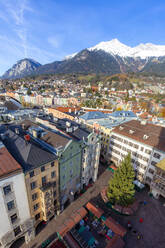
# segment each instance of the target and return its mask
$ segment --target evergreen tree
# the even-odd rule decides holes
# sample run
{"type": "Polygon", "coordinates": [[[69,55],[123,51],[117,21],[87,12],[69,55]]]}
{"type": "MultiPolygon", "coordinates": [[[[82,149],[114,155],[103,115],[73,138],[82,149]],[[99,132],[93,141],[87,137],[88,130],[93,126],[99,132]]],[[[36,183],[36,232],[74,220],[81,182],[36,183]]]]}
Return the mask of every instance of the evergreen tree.
{"type": "Polygon", "coordinates": [[[133,167],[131,163],[131,156],[129,153],[122,162],[118,169],[115,171],[114,176],[109,182],[109,184],[107,194],[109,201],[113,204],[118,204],[122,206],[127,206],[132,203],[133,203],[134,199],[135,190],[134,189],[134,185],[133,183],[135,175],[133,167]]]}

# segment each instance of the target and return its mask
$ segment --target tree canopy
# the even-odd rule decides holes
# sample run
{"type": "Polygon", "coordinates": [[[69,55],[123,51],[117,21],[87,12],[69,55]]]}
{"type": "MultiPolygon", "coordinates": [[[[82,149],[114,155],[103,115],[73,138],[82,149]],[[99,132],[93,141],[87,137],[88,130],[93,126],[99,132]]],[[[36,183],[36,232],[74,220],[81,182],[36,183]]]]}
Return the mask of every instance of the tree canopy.
{"type": "Polygon", "coordinates": [[[131,156],[129,153],[122,162],[118,169],[115,171],[114,176],[109,182],[109,184],[107,194],[109,201],[113,204],[118,204],[122,206],[127,206],[132,203],[133,203],[134,199],[135,192],[134,187],[133,180],[134,182],[135,173],[133,167],[131,163],[131,156]]]}

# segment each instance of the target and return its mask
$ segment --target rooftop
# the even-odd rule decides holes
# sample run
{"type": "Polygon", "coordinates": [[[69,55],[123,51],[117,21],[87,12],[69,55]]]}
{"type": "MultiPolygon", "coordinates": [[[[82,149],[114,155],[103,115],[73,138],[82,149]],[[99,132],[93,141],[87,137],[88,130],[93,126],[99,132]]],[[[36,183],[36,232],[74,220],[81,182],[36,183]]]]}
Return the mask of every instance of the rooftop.
{"type": "Polygon", "coordinates": [[[94,111],[90,111],[92,112],[88,112],[80,116],[81,119],[88,120],[95,119],[108,118],[108,115],[103,113],[104,112],[94,111]]]}
{"type": "Polygon", "coordinates": [[[142,121],[132,120],[114,128],[113,132],[117,133],[121,135],[126,136],[137,141],[145,144],[158,149],[165,152],[165,127],[163,127],[148,123],[144,121],[142,121]]]}
{"type": "Polygon", "coordinates": [[[22,134],[20,135],[16,134],[15,132],[10,129],[8,129],[4,134],[8,137],[6,138],[5,138],[4,142],[8,150],[19,164],[20,164],[25,172],[30,170],[32,169],[48,163],[55,160],[57,157],[53,154],[49,152],[46,148],[37,143],[32,139],[31,140],[27,142],[22,134]]]}
{"type": "Polygon", "coordinates": [[[18,163],[12,156],[8,151],[5,146],[4,146],[2,142],[0,142],[0,177],[1,177],[5,176],[14,172],[17,172],[22,170],[20,165],[18,163]]]}
{"type": "Polygon", "coordinates": [[[161,168],[159,169],[165,170],[165,159],[161,160],[158,164],[157,162],[156,167],[161,168]]]}

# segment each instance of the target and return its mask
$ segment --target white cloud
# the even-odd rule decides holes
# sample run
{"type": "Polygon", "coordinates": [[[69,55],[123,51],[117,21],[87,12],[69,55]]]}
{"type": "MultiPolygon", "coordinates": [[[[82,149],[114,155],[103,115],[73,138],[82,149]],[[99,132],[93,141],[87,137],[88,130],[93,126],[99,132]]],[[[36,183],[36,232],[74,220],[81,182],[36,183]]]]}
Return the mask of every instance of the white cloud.
{"type": "Polygon", "coordinates": [[[57,37],[49,37],[48,40],[49,44],[56,48],[58,48],[60,44],[59,43],[59,39],[58,41],[57,37]]]}
{"type": "Polygon", "coordinates": [[[48,38],[48,42],[52,47],[57,48],[61,47],[64,41],[64,35],[60,34],[57,34],[57,35],[49,37],[48,38]]]}
{"type": "Polygon", "coordinates": [[[21,47],[23,48],[24,53],[24,57],[26,57],[28,56],[27,51],[27,34],[26,21],[24,15],[26,10],[32,12],[33,10],[29,5],[29,1],[27,0],[14,0],[16,1],[10,0],[5,0],[3,3],[6,13],[8,17],[8,18],[5,15],[0,13],[0,18],[6,21],[8,21],[8,19],[9,18],[13,20],[12,26],[14,26],[13,30],[21,41],[20,46],[21,47]]]}

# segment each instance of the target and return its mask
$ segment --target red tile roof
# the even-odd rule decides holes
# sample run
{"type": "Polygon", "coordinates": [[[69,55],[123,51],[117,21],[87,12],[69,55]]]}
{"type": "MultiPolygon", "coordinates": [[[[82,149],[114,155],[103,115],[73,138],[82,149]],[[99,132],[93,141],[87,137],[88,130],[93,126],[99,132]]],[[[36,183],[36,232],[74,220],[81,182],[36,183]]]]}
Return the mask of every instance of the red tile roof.
{"type": "Polygon", "coordinates": [[[70,111],[70,109],[72,113],[73,112],[76,110],[79,111],[80,109],[81,108],[67,107],[58,106],[60,107],[56,107],[55,109],[64,113],[66,113],[70,111]]]}
{"type": "Polygon", "coordinates": [[[2,177],[9,174],[14,173],[16,173],[20,171],[21,173],[22,169],[21,167],[8,151],[5,146],[1,148],[0,149],[0,177],[2,177]]]}

